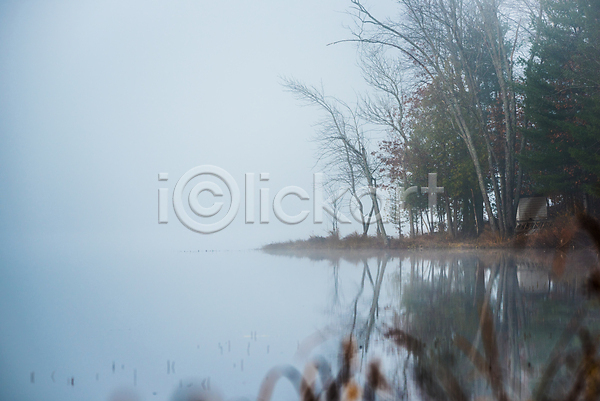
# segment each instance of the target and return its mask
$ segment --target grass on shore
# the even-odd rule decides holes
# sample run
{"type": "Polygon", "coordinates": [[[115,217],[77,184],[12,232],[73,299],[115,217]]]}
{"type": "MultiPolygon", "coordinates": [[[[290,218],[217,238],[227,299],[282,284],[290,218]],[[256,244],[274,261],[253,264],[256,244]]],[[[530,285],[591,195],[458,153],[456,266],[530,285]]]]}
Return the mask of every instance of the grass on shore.
{"type": "Polygon", "coordinates": [[[488,225],[480,236],[462,236],[454,237],[446,232],[420,235],[414,237],[390,238],[388,245],[383,237],[369,236],[363,236],[355,232],[342,238],[336,233],[331,233],[326,236],[311,236],[310,238],[265,245],[262,249],[268,252],[312,250],[361,250],[366,249],[373,250],[434,249],[504,249],[508,248],[521,249],[525,248],[546,249],[558,249],[567,247],[586,248],[592,245],[587,233],[579,229],[576,217],[560,217],[538,229],[521,233],[509,238],[502,238],[490,230],[488,225]]]}

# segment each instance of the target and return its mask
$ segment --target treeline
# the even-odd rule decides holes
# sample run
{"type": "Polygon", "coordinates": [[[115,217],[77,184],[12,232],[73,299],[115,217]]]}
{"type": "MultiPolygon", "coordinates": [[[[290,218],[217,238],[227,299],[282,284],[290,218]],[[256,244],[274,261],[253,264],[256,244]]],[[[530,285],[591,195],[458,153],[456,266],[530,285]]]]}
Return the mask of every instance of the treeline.
{"type": "MultiPolygon", "coordinates": [[[[397,0],[397,14],[387,17],[378,15],[359,0],[351,0],[356,23],[351,42],[358,43],[362,70],[366,81],[374,90],[352,106],[324,95],[323,91],[291,80],[286,82],[287,87],[302,98],[328,111],[318,136],[322,151],[320,158],[328,163],[331,181],[357,187],[360,182],[372,189],[370,218],[379,218],[376,191],[386,190],[393,194],[414,186],[426,187],[428,173],[438,173],[438,186],[445,188],[433,213],[427,213],[427,196],[414,193],[403,199],[396,198],[388,212],[399,229],[407,222],[412,236],[420,232],[447,231],[453,235],[482,233],[486,225],[495,233],[507,238],[515,232],[517,210],[521,196],[547,196],[555,214],[583,211],[598,215],[600,208],[600,0],[516,0],[511,2],[495,0],[397,0]],[[389,137],[382,141],[372,141],[371,127],[383,127],[389,137]]],[[[355,189],[351,193],[363,210],[359,194],[355,189]]],[[[385,227],[378,223],[378,234],[385,235],[385,227]]]]}

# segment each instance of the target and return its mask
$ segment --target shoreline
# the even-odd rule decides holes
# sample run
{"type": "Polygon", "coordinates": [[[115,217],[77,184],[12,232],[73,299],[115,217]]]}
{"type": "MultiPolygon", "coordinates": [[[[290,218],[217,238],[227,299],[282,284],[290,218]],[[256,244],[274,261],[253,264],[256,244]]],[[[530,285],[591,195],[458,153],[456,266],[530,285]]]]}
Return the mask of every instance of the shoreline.
{"type": "MultiPolygon", "coordinates": [[[[464,250],[493,249],[520,249],[524,247],[518,245],[514,239],[494,242],[480,241],[476,238],[472,239],[450,239],[445,236],[431,235],[420,236],[413,238],[390,238],[387,246],[383,238],[372,236],[365,237],[352,235],[341,238],[333,236],[311,236],[310,238],[271,243],[259,248],[264,251],[278,251],[327,250],[331,251],[340,250],[371,250],[375,251],[396,250],[418,250],[422,249],[433,250],[464,250]]],[[[536,247],[534,249],[554,249],[550,246],[536,247]]]]}
{"type": "Polygon", "coordinates": [[[307,239],[292,240],[284,242],[277,242],[264,245],[260,249],[266,252],[297,251],[336,251],[369,250],[375,251],[414,250],[520,250],[528,249],[535,250],[568,250],[591,249],[595,248],[594,241],[585,230],[580,229],[578,224],[574,224],[573,219],[568,221],[557,221],[552,225],[539,230],[516,234],[509,238],[501,238],[487,229],[477,237],[453,237],[447,233],[437,233],[420,235],[413,237],[391,237],[387,245],[384,238],[373,236],[365,236],[355,233],[342,237],[334,233],[327,236],[312,236],[307,239]]]}

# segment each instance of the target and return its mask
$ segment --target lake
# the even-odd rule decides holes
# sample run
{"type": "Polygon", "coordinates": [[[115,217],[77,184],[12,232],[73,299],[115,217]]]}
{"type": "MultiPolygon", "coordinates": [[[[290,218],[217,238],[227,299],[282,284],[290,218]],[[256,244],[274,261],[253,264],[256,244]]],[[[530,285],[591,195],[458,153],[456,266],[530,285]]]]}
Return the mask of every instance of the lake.
{"type": "MultiPolygon", "coordinates": [[[[547,367],[552,351],[572,354],[573,363],[577,364],[577,331],[586,326],[594,334],[600,326],[598,306],[582,291],[591,268],[599,263],[594,253],[574,252],[558,256],[553,252],[466,252],[462,251],[371,253],[350,252],[270,255],[259,251],[220,251],[177,250],[137,255],[127,252],[67,253],[46,262],[14,259],[2,261],[11,267],[4,273],[0,307],[1,327],[0,398],[16,400],[179,400],[203,386],[227,399],[255,399],[266,373],[275,366],[292,365],[300,372],[318,354],[337,372],[340,341],[353,332],[358,346],[356,379],[362,384],[369,360],[379,359],[395,399],[421,399],[426,391],[441,391],[450,372],[460,384],[462,391],[473,396],[491,397],[496,389],[474,366],[480,357],[489,362],[489,346],[494,346],[503,389],[511,399],[527,399],[547,367]],[[489,320],[485,328],[480,318],[482,309],[489,320]],[[471,345],[479,354],[466,356],[471,345]],[[569,341],[560,349],[560,337],[569,341]],[[489,340],[490,324],[495,335],[489,340]]],[[[274,400],[299,399],[290,383],[282,378],[275,387],[274,400]]],[[[552,392],[567,390],[571,373],[565,367],[556,372],[552,392]]]]}

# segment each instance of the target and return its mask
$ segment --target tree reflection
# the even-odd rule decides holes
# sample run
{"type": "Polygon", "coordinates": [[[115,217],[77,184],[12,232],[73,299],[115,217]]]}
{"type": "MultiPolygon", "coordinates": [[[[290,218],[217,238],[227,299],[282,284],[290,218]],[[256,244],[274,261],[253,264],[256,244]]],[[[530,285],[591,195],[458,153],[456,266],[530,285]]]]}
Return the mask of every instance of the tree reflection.
{"type": "Polygon", "coordinates": [[[590,271],[589,267],[598,263],[598,257],[590,252],[561,254],[558,269],[555,255],[550,253],[496,251],[492,252],[449,252],[439,253],[409,252],[393,254],[381,252],[364,255],[357,253],[337,254],[329,260],[333,275],[333,308],[339,313],[337,326],[341,335],[354,337],[361,355],[360,368],[369,366],[364,361],[383,354],[385,358],[386,374],[396,399],[448,399],[452,400],[485,399],[508,400],[531,399],[538,400],[597,399],[600,391],[600,359],[596,354],[600,330],[600,315],[598,305],[592,303],[582,290],[590,271]]]}
{"type": "MultiPolygon", "coordinates": [[[[587,271],[573,266],[568,277],[561,279],[551,277],[550,265],[515,254],[501,253],[494,257],[467,256],[442,256],[435,258],[421,258],[413,255],[410,260],[410,275],[407,281],[402,283],[403,293],[399,307],[403,319],[396,324],[397,328],[422,342],[428,351],[418,354],[412,353],[416,360],[417,380],[424,366],[435,366],[443,372],[448,369],[467,393],[479,398],[494,395],[496,399],[530,399],[549,363],[548,357],[575,312],[585,307],[587,301],[579,288],[587,271]],[[488,316],[490,321],[487,326],[482,323],[488,316]]],[[[556,370],[552,388],[554,394],[565,393],[573,374],[562,368],[556,370]]],[[[561,351],[567,352],[568,340],[562,347],[561,351]]],[[[587,323],[594,325],[594,319],[589,317],[587,323]]],[[[428,383],[430,389],[435,387],[434,383],[428,383]]]]}
{"type": "Polygon", "coordinates": [[[363,274],[359,293],[355,299],[354,306],[354,317],[352,325],[352,333],[355,333],[359,343],[364,351],[364,355],[368,352],[371,336],[375,327],[375,322],[379,315],[379,301],[382,285],[387,264],[390,259],[389,255],[377,258],[377,270],[375,279],[373,279],[367,260],[363,258],[363,274]],[[365,276],[368,276],[371,285],[373,289],[372,299],[370,303],[368,314],[361,327],[356,327],[356,319],[358,312],[357,306],[358,300],[362,294],[364,287],[365,276]]]}

